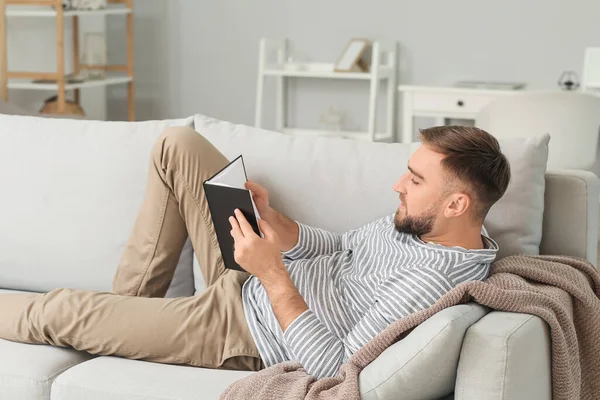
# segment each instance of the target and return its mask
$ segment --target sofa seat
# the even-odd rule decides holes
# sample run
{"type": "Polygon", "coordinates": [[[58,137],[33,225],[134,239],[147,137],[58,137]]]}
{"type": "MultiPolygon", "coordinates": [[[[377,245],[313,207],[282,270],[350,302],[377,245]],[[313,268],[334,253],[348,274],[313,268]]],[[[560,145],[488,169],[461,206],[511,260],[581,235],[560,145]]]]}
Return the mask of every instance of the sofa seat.
{"type": "Polygon", "coordinates": [[[99,357],[76,366],[61,374],[56,380],[52,389],[52,400],[164,400],[169,399],[186,400],[216,399],[230,384],[253,373],[251,372],[216,370],[174,365],[168,365],[114,357],[99,357]]]}
{"type": "MultiPolygon", "coordinates": [[[[73,366],[81,363],[90,359],[90,355],[69,349],[59,348],[48,346],[31,345],[12,342],[0,339],[0,399],[5,400],[43,400],[51,398],[51,387],[57,376],[73,366]]],[[[17,291],[4,290],[0,289],[0,293],[20,293],[17,291]]]]}

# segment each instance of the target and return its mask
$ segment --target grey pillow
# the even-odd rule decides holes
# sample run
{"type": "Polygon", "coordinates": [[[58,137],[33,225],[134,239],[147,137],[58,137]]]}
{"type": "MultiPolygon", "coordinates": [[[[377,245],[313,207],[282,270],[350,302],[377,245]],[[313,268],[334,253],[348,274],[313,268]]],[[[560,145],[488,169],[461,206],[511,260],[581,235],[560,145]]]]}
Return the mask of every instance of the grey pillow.
{"type": "Polygon", "coordinates": [[[545,134],[524,138],[509,138],[499,139],[502,150],[510,163],[511,171],[511,181],[505,194],[491,209],[485,221],[485,226],[490,236],[496,240],[500,247],[497,259],[516,253],[522,253],[534,255],[538,255],[542,236],[542,227],[544,208],[545,180],[550,135],[545,134]]]}
{"type": "Polygon", "coordinates": [[[436,314],[418,326],[407,336],[387,349],[358,375],[361,398],[365,400],[376,400],[397,399],[400,392],[402,400],[423,399],[436,399],[451,394],[454,390],[459,359],[463,341],[466,331],[489,311],[486,307],[473,303],[450,307],[436,314]]]}

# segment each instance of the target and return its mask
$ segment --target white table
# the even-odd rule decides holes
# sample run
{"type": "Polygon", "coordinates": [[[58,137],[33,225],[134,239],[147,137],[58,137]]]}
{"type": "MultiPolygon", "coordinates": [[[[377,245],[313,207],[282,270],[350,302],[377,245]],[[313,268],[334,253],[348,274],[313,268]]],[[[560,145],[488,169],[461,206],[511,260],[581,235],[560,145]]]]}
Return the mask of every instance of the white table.
{"type": "Polygon", "coordinates": [[[524,90],[471,89],[471,88],[400,85],[398,90],[402,96],[402,122],[401,143],[409,143],[413,141],[413,117],[435,117],[437,125],[444,125],[447,118],[467,119],[474,120],[479,110],[498,97],[522,93],[524,90]]]}

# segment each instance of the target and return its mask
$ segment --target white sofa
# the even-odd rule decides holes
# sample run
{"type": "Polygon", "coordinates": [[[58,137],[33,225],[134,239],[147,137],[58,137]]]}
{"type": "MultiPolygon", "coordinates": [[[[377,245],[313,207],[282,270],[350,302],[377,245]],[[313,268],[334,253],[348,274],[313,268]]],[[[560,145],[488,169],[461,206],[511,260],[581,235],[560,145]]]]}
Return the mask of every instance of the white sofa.
{"type": "MultiPolygon", "coordinates": [[[[66,120],[0,115],[0,288],[0,292],[32,291],[44,292],[61,286],[100,291],[111,290],[112,278],[143,197],[150,150],[155,139],[167,125],[189,125],[208,138],[229,158],[243,153],[249,176],[269,187],[275,207],[300,221],[339,232],[353,228],[395,210],[399,201],[391,186],[405,170],[408,159],[418,145],[372,143],[330,138],[294,138],[281,134],[219,121],[201,115],[179,120],[130,123],[66,120]]],[[[452,307],[431,318],[385,352],[360,374],[360,388],[363,399],[417,399],[428,398],[483,399],[551,399],[549,336],[546,323],[531,315],[495,312],[473,303],[452,307]]],[[[230,383],[250,373],[213,370],[122,359],[117,357],[95,357],[69,349],[19,344],[0,340],[0,399],[141,399],[215,399],[230,383]]],[[[506,196],[495,206],[485,223],[491,235],[501,244],[501,257],[518,252],[575,255],[596,263],[599,182],[595,175],[581,171],[546,172],[547,136],[501,142],[513,169],[513,181],[506,196]]],[[[203,284],[189,240],[181,255],[177,271],[167,296],[190,296],[202,290],[203,284]]]]}

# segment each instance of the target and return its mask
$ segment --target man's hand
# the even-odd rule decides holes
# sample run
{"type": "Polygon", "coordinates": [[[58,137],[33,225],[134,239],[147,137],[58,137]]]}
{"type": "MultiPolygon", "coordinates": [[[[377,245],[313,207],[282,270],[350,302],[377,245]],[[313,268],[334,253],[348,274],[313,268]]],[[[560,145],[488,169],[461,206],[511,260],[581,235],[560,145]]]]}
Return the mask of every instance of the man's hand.
{"type": "MultiPolygon", "coordinates": [[[[252,197],[262,220],[267,221],[270,226],[276,232],[279,239],[281,251],[287,251],[293,248],[299,240],[299,228],[296,222],[273,209],[270,205],[268,192],[266,188],[255,182],[248,180],[245,185],[247,189],[251,191],[252,197]]],[[[261,231],[263,231],[261,226],[261,231]]]]}
{"type": "Polygon", "coordinates": [[[236,209],[235,216],[228,218],[232,228],[231,233],[235,241],[234,257],[236,262],[249,273],[256,276],[259,280],[276,281],[283,276],[287,276],[287,272],[281,258],[280,249],[279,238],[277,234],[267,222],[263,220],[258,220],[260,229],[264,235],[264,239],[256,234],[244,216],[242,212],[236,209]]]}
{"type": "Polygon", "coordinates": [[[246,189],[250,190],[252,194],[252,197],[257,208],[259,213],[263,219],[268,219],[273,212],[270,206],[269,195],[267,189],[254,181],[248,180],[245,184],[246,189]]]}
{"type": "Polygon", "coordinates": [[[264,235],[264,238],[259,237],[254,231],[242,213],[236,209],[235,216],[229,219],[232,228],[231,233],[234,239],[235,244],[234,259],[244,269],[258,278],[263,285],[271,302],[276,317],[283,331],[300,315],[307,310],[308,306],[294,285],[281,259],[279,239],[278,235],[266,221],[259,219],[259,226],[264,235]]]}

